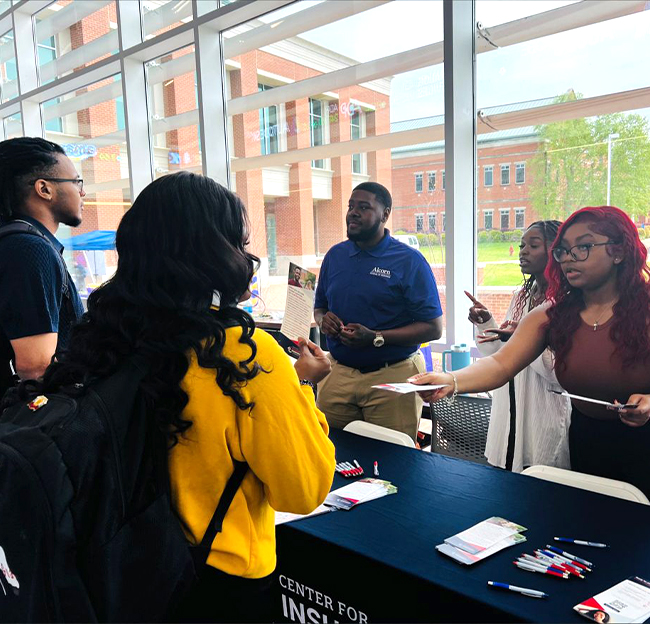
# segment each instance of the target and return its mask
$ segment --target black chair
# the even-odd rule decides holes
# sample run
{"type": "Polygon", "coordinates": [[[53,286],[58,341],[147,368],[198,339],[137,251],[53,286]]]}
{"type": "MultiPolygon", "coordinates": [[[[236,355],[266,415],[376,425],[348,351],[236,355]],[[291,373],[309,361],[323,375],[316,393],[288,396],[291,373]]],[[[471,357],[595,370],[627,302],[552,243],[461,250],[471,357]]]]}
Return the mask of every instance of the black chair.
{"type": "Polygon", "coordinates": [[[452,457],[459,458],[482,464],[487,464],[484,454],[492,400],[488,398],[483,398],[464,396],[459,395],[451,405],[444,400],[438,401],[430,405],[432,425],[431,451],[452,457]]]}

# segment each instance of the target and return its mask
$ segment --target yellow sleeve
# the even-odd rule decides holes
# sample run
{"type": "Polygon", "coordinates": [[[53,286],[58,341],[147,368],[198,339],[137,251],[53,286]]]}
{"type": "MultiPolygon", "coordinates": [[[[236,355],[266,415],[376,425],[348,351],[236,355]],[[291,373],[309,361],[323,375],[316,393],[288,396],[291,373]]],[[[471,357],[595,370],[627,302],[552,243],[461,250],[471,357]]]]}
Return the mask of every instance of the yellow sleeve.
{"type": "Polygon", "coordinates": [[[308,513],[322,503],[331,488],[335,463],[334,446],[327,436],[328,427],[324,414],[316,407],[312,389],[308,386],[301,386],[291,360],[269,334],[257,329],[254,336],[258,351],[256,359],[267,372],[261,372],[242,389],[246,399],[256,403],[250,412],[238,411],[238,424],[242,454],[253,472],[263,484],[268,501],[275,510],[296,513],[308,513]]]}

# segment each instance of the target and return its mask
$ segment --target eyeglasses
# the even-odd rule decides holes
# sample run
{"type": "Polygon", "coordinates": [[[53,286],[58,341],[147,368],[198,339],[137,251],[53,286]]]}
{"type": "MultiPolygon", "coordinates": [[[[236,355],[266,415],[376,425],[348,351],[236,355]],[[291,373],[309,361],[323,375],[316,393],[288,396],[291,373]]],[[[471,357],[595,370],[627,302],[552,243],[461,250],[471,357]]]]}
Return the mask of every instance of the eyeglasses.
{"type": "Polygon", "coordinates": [[[67,178],[43,177],[41,177],[29,183],[30,184],[34,184],[38,179],[60,183],[65,182],[71,182],[76,184],[80,193],[83,191],[84,182],[82,178],[75,178],[71,179],[67,178]]]}
{"type": "Polygon", "coordinates": [[[587,243],[575,245],[568,250],[562,247],[557,247],[552,250],[552,256],[558,263],[563,262],[569,254],[576,261],[584,261],[588,259],[591,248],[601,246],[617,244],[615,241],[607,241],[609,242],[597,243],[587,243]]]}

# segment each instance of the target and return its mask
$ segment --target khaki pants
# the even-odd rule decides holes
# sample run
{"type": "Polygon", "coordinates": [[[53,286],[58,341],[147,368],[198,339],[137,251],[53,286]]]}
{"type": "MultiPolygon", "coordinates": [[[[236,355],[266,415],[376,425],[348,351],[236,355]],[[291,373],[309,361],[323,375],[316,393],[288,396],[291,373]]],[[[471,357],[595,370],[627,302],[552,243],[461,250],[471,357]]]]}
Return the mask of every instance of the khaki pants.
{"type": "Polygon", "coordinates": [[[412,357],[370,373],[362,373],[356,369],[344,366],[329,356],[332,364],[332,371],[318,386],[318,396],[317,405],[324,413],[330,426],[336,428],[344,428],[350,421],[361,420],[406,433],[415,441],[423,402],[417,393],[401,394],[372,388],[373,385],[395,382],[404,382],[412,375],[426,371],[423,355],[418,351],[412,357]]]}

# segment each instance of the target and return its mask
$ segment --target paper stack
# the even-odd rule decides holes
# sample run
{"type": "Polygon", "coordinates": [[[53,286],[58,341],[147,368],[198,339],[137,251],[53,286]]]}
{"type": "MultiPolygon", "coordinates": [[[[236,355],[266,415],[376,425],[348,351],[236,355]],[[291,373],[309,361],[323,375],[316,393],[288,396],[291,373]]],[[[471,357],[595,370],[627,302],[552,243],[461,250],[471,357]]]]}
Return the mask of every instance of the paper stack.
{"type": "Polygon", "coordinates": [[[527,528],[499,517],[491,517],[458,534],[445,539],[443,544],[436,545],[437,550],[463,564],[471,565],[503,549],[526,541],[526,537],[520,534],[527,528]]]}
{"type": "Polygon", "coordinates": [[[367,502],[388,495],[396,493],[398,489],[391,482],[374,478],[365,478],[333,491],[328,495],[324,503],[327,506],[346,511],[359,504],[367,502]]]}
{"type": "Polygon", "coordinates": [[[580,615],[598,623],[636,623],[645,622],[650,615],[650,583],[638,577],[631,577],[575,606],[574,608],[580,615]]]}

